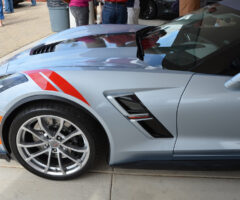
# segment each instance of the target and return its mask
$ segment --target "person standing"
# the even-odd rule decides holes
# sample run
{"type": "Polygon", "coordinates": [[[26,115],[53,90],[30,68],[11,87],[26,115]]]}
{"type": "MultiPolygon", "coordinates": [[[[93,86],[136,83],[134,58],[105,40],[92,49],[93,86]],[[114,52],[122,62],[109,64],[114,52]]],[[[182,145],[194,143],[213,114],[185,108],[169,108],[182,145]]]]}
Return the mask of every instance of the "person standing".
{"type": "Polygon", "coordinates": [[[92,1],[90,0],[71,0],[69,5],[70,9],[71,12],[75,19],[76,23],[77,26],[86,25],[90,24],[89,23],[89,1],[92,1]]]}
{"type": "Polygon", "coordinates": [[[196,10],[200,8],[200,0],[179,0],[179,12],[180,16],[183,16],[190,13],[191,12],[196,10]]]}
{"type": "Polygon", "coordinates": [[[138,20],[140,12],[140,1],[138,0],[128,0],[127,4],[128,20],[128,24],[138,24],[138,20]]]}
{"type": "Polygon", "coordinates": [[[3,11],[3,5],[2,0],[0,0],[0,27],[4,26],[3,25],[4,16],[3,11]]]}
{"type": "Polygon", "coordinates": [[[36,0],[31,0],[32,6],[36,6],[36,0]]]}
{"type": "Polygon", "coordinates": [[[127,22],[127,16],[128,18],[127,11],[127,1],[129,0],[105,0],[105,3],[103,7],[102,18],[102,23],[105,24],[126,24],[127,22]]]}
{"type": "Polygon", "coordinates": [[[9,14],[14,12],[13,1],[14,0],[5,0],[4,4],[5,6],[5,12],[9,14]]]}

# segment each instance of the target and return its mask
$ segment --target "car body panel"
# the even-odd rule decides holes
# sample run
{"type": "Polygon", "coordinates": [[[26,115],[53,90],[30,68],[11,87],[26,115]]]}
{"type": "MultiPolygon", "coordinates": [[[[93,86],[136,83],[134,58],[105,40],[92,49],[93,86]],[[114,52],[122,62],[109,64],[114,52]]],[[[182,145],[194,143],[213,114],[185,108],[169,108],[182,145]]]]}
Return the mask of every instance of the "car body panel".
{"type": "MultiPolygon", "coordinates": [[[[176,114],[177,108],[177,104],[184,89],[192,74],[188,72],[185,73],[171,72],[169,76],[164,70],[156,69],[142,69],[146,72],[134,71],[126,71],[115,73],[115,71],[93,70],[89,71],[83,70],[79,67],[77,71],[76,67],[73,75],[72,68],[62,69],[56,72],[80,92],[89,103],[89,106],[83,102],[80,102],[75,98],[60,92],[44,91],[32,80],[29,78],[29,82],[21,84],[7,90],[3,94],[6,98],[4,99],[2,99],[2,103],[0,107],[3,116],[7,113],[10,108],[23,99],[37,95],[49,95],[60,96],[76,102],[82,106],[95,116],[103,124],[108,121],[108,125],[103,125],[108,135],[111,151],[109,164],[114,164],[139,160],[149,159],[151,160],[168,159],[172,157],[172,153],[176,138],[176,130],[170,126],[176,127],[175,116],[173,121],[168,125],[166,121],[162,122],[173,132],[174,138],[162,140],[157,140],[145,135],[129,122],[107,99],[103,94],[107,92],[113,93],[117,91],[123,91],[133,92],[138,91],[136,94],[144,101],[144,99],[151,91],[156,92],[161,96],[161,91],[166,92],[167,80],[170,79],[174,81],[169,85],[171,90],[173,88],[180,91],[174,95],[176,99],[174,108],[170,109],[171,113],[170,115],[176,114]],[[103,80],[107,80],[113,84],[110,85],[103,80]],[[11,94],[15,94],[12,98],[8,98],[11,94]],[[148,84],[143,80],[149,79],[148,84]],[[123,78],[125,83],[123,86],[122,82],[123,78]],[[96,82],[98,83],[98,87],[96,89],[96,82]],[[94,80],[93,82],[89,82],[88,80],[94,80]],[[133,140],[136,143],[133,145],[133,140]]],[[[162,102],[162,111],[168,105],[168,101],[166,100],[162,102]]],[[[151,106],[149,109],[152,110],[151,106]]]]}
{"type": "MultiPolygon", "coordinates": [[[[130,34],[135,34],[135,32],[146,26],[136,25],[88,25],[66,30],[62,32],[53,35],[47,38],[40,41],[36,45],[36,47],[54,43],[61,42],[64,44],[61,46],[73,47],[71,51],[66,51],[60,46],[59,51],[48,53],[50,54],[40,54],[32,56],[29,56],[32,48],[24,51],[9,59],[2,63],[0,69],[0,75],[7,73],[13,73],[17,71],[48,68],[51,67],[67,67],[71,66],[94,67],[98,67],[107,66],[109,61],[113,59],[120,58],[128,59],[129,58],[136,60],[137,49],[136,45],[125,48],[126,47],[116,48],[116,42],[124,38],[111,38],[107,41],[106,37],[111,37],[117,34],[121,36],[122,33],[130,34]],[[81,39],[82,37],[83,41],[79,41],[80,46],[76,52],[75,44],[73,39],[81,39]],[[96,48],[96,41],[102,45],[102,48],[96,48]],[[95,48],[92,43],[93,39],[92,37],[95,37],[95,48]],[[101,36],[101,44],[98,39],[101,36]],[[84,43],[84,48],[81,48],[84,43]],[[63,58],[63,52],[65,56],[63,58]],[[66,59],[70,57],[72,59],[66,59]]],[[[125,38],[125,43],[134,40],[135,37],[125,38]]],[[[110,61],[109,67],[112,65],[110,61]]],[[[117,63],[113,63],[116,66],[117,63]]]]}
{"type": "Polygon", "coordinates": [[[110,34],[129,33],[134,33],[139,30],[147,26],[141,25],[122,25],[107,24],[103,25],[95,25],[81,26],[76,28],[68,29],[66,30],[53,35],[40,41],[39,40],[39,44],[43,43],[47,44],[65,40],[87,36],[91,35],[110,34]]]}
{"type": "MultiPolygon", "coordinates": [[[[200,22],[202,14],[191,14],[161,27],[167,31],[156,30],[162,34],[157,35],[158,45],[149,46],[153,51],[146,51],[145,60],[137,58],[136,31],[145,27],[132,25],[95,25],[79,27],[62,32],[40,41],[36,46],[17,55],[1,65],[0,76],[9,73],[23,73],[27,76],[29,81],[12,87],[0,93],[1,102],[0,107],[0,115],[3,116],[2,127],[12,108],[20,102],[30,98],[41,96],[61,98],[74,102],[85,109],[96,118],[105,130],[110,146],[109,162],[111,165],[130,162],[150,160],[159,160],[184,159],[184,156],[194,159],[217,158],[230,155],[234,151],[236,156],[240,155],[239,137],[237,132],[240,128],[237,122],[239,109],[234,109],[234,104],[237,108],[239,93],[225,88],[223,84],[232,77],[223,75],[219,76],[199,74],[183,65],[178,71],[173,68],[180,63],[168,62],[169,69],[162,63],[172,56],[173,60],[183,61],[186,55],[190,55],[185,63],[187,66],[193,64],[198,68],[214,51],[204,52],[212,45],[204,45],[212,42],[199,36],[195,31],[201,29],[200,22]],[[137,126],[134,120],[123,114],[120,109],[121,105],[117,106],[110,100],[118,95],[130,95],[135,96],[139,101],[138,103],[148,111],[149,116],[155,119],[170,133],[171,137],[159,138],[153,136],[137,126]],[[50,82],[56,90],[46,87],[41,87],[41,83],[30,75],[32,71],[50,82]],[[179,36],[184,25],[194,25],[192,36],[179,36]],[[63,89],[65,83],[72,86],[86,101],[80,99],[63,89]],[[44,74],[47,70],[61,77],[56,84],[50,76],[44,74]],[[152,58],[157,56],[160,58],[160,63],[152,58]],[[232,126],[227,130],[224,122],[228,122],[227,126],[232,126]],[[223,104],[230,103],[228,109],[223,104]],[[162,51],[158,53],[158,46],[162,51]],[[196,46],[195,50],[192,46],[196,46]]],[[[231,14],[225,16],[224,21],[230,16],[230,23],[222,25],[228,27],[238,23],[239,17],[231,14]]],[[[232,40],[222,42],[219,47],[226,47],[232,40]]],[[[222,16],[220,11],[213,24],[222,16]]],[[[151,37],[149,42],[156,41],[156,37],[151,37]]],[[[239,36],[235,32],[233,40],[239,36]]],[[[209,26],[202,26],[208,30],[209,26]]],[[[212,14],[208,12],[207,17],[212,14]]]]}
{"type": "Polygon", "coordinates": [[[211,75],[195,74],[191,80],[182,97],[178,113],[178,131],[179,137],[175,147],[174,154],[185,154],[190,152],[197,155],[209,154],[217,156],[223,153],[230,155],[240,155],[240,136],[239,132],[240,128],[239,120],[240,116],[240,111],[239,107],[240,101],[239,99],[240,91],[236,90],[230,90],[223,85],[232,77],[226,76],[219,76],[211,75]]]}

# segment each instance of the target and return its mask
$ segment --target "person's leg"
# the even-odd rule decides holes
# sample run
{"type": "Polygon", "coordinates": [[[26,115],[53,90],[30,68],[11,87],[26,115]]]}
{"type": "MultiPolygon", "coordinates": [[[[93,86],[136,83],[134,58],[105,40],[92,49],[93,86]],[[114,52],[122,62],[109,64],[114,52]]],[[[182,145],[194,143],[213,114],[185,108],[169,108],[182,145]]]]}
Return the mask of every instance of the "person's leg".
{"type": "Polygon", "coordinates": [[[89,7],[79,7],[79,13],[77,19],[77,26],[86,25],[90,24],[89,23],[89,7]]]}
{"type": "Polygon", "coordinates": [[[36,6],[36,0],[31,0],[32,6],[36,6]]]}
{"type": "Polygon", "coordinates": [[[140,8],[133,8],[129,7],[128,9],[127,7],[128,17],[128,24],[138,24],[138,21],[140,12],[140,8]]]}
{"type": "Polygon", "coordinates": [[[128,18],[128,22],[126,23],[130,24],[134,24],[134,11],[133,7],[129,7],[127,8],[128,18]]]}
{"type": "Polygon", "coordinates": [[[180,0],[179,11],[180,16],[182,16],[190,13],[191,12],[200,8],[200,0],[180,0]]]}
{"type": "Polygon", "coordinates": [[[77,26],[77,19],[78,11],[78,7],[72,6],[71,5],[70,10],[75,20],[77,26]]]}
{"type": "Polygon", "coordinates": [[[87,7],[77,7],[74,6],[70,7],[71,12],[75,19],[76,23],[77,26],[86,25],[88,25],[89,21],[89,8],[87,7]]]}
{"type": "Polygon", "coordinates": [[[14,11],[13,0],[9,0],[9,4],[10,12],[13,13],[14,11]]]}
{"type": "Polygon", "coordinates": [[[126,5],[122,4],[116,4],[117,10],[116,17],[117,15],[116,24],[127,24],[128,15],[127,10],[127,9],[126,5]]]}
{"type": "Polygon", "coordinates": [[[94,8],[94,23],[97,23],[97,8],[98,4],[97,0],[93,0],[94,8]]]}
{"type": "Polygon", "coordinates": [[[3,22],[2,21],[4,18],[3,9],[3,5],[1,0],[0,1],[0,27],[3,26],[3,22]]]}
{"type": "Polygon", "coordinates": [[[103,7],[102,16],[102,23],[105,24],[115,24],[116,22],[116,5],[107,3],[106,1],[103,7]]]}
{"type": "Polygon", "coordinates": [[[133,21],[134,19],[134,24],[139,24],[138,19],[139,21],[140,9],[141,8],[134,8],[134,16],[133,21]]]}
{"type": "Polygon", "coordinates": [[[9,0],[4,0],[5,10],[5,12],[10,13],[9,0]]]}

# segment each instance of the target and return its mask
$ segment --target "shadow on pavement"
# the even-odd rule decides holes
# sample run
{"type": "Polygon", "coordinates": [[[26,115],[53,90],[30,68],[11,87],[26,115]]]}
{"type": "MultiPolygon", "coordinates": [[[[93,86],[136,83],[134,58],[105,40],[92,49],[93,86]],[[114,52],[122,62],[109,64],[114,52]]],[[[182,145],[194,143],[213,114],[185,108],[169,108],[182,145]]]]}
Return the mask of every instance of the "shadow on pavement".
{"type": "Polygon", "coordinates": [[[33,18],[25,19],[24,22],[21,20],[15,20],[11,22],[7,22],[4,24],[9,25],[20,23],[24,23],[28,21],[32,21],[37,20],[37,17],[33,18]]]}
{"type": "Polygon", "coordinates": [[[132,163],[131,164],[117,165],[117,167],[133,169],[142,169],[161,170],[171,170],[192,171],[213,171],[211,170],[218,171],[239,171],[240,169],[240,160],[204,160],[200,161],[152,161],[148,161],[132,163]]]}

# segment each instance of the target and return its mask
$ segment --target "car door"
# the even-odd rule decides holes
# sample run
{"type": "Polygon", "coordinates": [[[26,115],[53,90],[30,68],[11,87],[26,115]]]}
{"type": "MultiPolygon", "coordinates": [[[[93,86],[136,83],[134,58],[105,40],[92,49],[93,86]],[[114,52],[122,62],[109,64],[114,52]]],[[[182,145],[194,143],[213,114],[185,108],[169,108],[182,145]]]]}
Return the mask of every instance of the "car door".
{"type": "Polygon", "coordinates": [[[227,52],[217,55],[207,62],[199,71],[203,70],[207,73],[211,71],[211,74],[198,73],[194,74],[185,91],[182,97],[179,108],[177,117],[178,137],[174,151],[175,159],[183,156],[190,157],[194,156],[206,158],[206,155],[210,157],[215,156],[219,158],[226,156],[234,156],[239,156],[240,154],[240,89],[227,87],[226,83],[240,72],[240,50],[239,45],[237,45],[227,52]],[[217,69],[209,69],[212,67],[217,69]]]}

